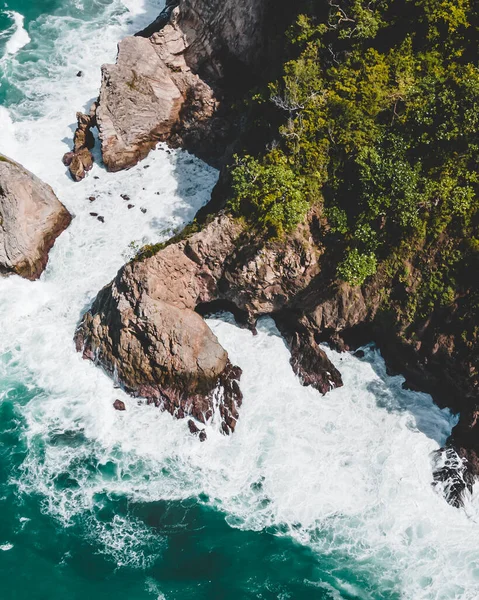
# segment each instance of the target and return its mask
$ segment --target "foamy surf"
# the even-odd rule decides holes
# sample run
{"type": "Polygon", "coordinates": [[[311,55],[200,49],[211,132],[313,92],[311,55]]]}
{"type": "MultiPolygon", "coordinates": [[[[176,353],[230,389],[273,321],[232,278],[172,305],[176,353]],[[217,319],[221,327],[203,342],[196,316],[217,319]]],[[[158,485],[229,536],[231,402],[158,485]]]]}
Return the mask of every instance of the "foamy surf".
{"type": "Polygon", "coordinates": [[[0,544],[0,551],[1,551],[5,552],[10,550],[14,547],[13,544],[7,543],[3,544],[0,544]]]}
{"type": "Polygon", "coordinates": [[[12,35],[8,40],[5,47],[5,51],[6,55],[14,55],[31,41],[29,35],[24,26],[25,17],[19,13],[14,11],[6,11],[7,15],[12,18],[14,22],[12,35]]]}
{"type": "MultiPolygon", "coordinates": [[[[21,499],[40,496],[43,511],[68,529],[80,523],[83,537],[118,566],[144,570],[160,559],[167,541],[151,525],[127,510],[129,504],[193,500],[222,514],[231,528],[243,531],[269,531],[310,548],[328,566],[327,581],[312,580],[307,583],[337,598],[428,600],[475,600],[479,595],[478,500],[476,490],[462,511],[450,507],[432,486],[431,454],[444,443],[456,418],[435,406],[429,396],[401,389],[402,378],[387,376],[381,356],[370,347],[364,360],[326,350],[344,377],[345,386],[323,397],[312,389],[302,387],[289,366],[289,352],[270,318],[260,320],[257,336],[236,327],[228,315],[207,320],[235,363],[242,367],[244,402],[235,434],[227,438],[211,427],[204,445],[189,434],[185,423],[125,395],[102,371],[76,354],[72,339],[79,316],[139,244],[165,239],[184,225],[207,200],[218,174],[187,154],[160,147],[131,171],[111,175],[102,168],[97,148],[95,166],[87,179],[76,185],[68,177],[60,159],[71,143],[75,111],[84,108],[97,95],[101,63],[114,61],[118,39],[146,25],[161,10],[162,2],[114,1],[85,17],[89,1],[74,1],[71,16],[49,15],[31,24],[30,32],[37,46],[35,61],[19,64],[16,54],[9,57],[9,79],[23,93],[23,99],[0,111],[0,150],[23,163],[52,185],[75,219],[54,245],[46,273],[35,284],[16,277],[0,280],[0,403],[14,397],[26,455],[11,482],[21,499]],[[106,508],[112,502],[127,504],[122,514],[110,514],[106,508]],[[117,397],[124,401],[128,410],[119,413],[111,406],[117,397]]],[[[159,583],[149,577],[145,584],[154,597],[164,598],[159,583]]]]}

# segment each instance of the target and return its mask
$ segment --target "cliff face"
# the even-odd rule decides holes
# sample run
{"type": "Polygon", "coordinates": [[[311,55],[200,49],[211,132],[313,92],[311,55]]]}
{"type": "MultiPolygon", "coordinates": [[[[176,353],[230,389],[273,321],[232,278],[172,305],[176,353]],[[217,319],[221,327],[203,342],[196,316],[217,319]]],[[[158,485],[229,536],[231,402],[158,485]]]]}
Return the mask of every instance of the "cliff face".
{"type": "MultiPolygon", "coordinates": [[[[238,4],[232,0],[203,2],[199,0],[181,0],[177,6],[169,5],[161,18],[138,36],[124,39],[120,42],[116,65],[103,65],[99,105],[96,113],[104,163],[109,170],[115,171],[130,167],[146,156],[158,141],[167,141],[173,146],[182,146],[216,165],[223,155],[226,147],[235,137],[236,126],[230,104],[230,93],[248,89],[262,73],[262,66],[269,63],[267,55],[274,46],[274,36],[270,31],[272,2],[247,0],[238,4]]],[[[283,1],[275,8],[281,12],[283,1]]]]}
{"type": "MultiPolygon", "coordinates": [[[[404,287],[381,270],[360,287],[336,281],[337,251],[327,240],[327,226],[319,210],[311,210],[304,225],[281,241],[267,242],[224,214],[208,223],[203,230],[127,265],[99,295],[91,310],[85,315],[77,333],[77,345],[86,358],[94,359],[116,375],[130,392],[145,396],[180,417],[190,414],[205,422],[218,410],[225,433],[234,429],[242,396],[238,388],[239,372],[228,363],[227,355],[199,316],[213,309],[233,310],[238,320],[253,329],[257,317],[271,313],[290,346],[292,367],[305,385],[312,385],[323,393],[340,384],[342,379],[317,343],[327,341],[344,351],[375,339],[391,368],[406,375],[408,386],[431,393],[439,404],[461,412],[461,421],[452,434],[446,454],[454,450],[468,462],[457,460],[454,467],[438,467],[435,477],[438,481],[456,472],[457,483],[451,489],[450,502],[460,504],[461,494],[472,480],[462,475],[479,476],[478,390],[479,386],[479,346],[476,333],[472,338],[463,333],[476,331],[475,316],[468,307],[469,290],[459,290],[451,305],[433,311],[420,322],[411,323],[404,309],[404,287]]],[[[136,37],[121,41],[116,65],[105,65],[96,119],[100,133],[104,161],[110,171],[127,168],[143,158],[159,139],[188,149],[216,163],[238,136],[240,116],[231,110],[232,101],[261,76],[261,66],[273,63],[278,47],[272,22],[281,30],[281,20],[286,14],[286,3],[180,0],[179,5],[171,1],[159,19],[136,37]]],[[[422,267],[420,263],[404,265],[409,274],[408,293],[414,294],[422,267]]],[[[202,212],[201,219],[225,205],[224,187],[217,187],[214,201],[202,212]]],[[[424,258],[430,267],[442,260],[432,252],[424,258]]]]}
{"type": "MultiPolygon", "coordinates": [[[[200,315],[219,309],[231,309],[243,324],[253,328],[257,318],[263,314],[278,314],[287,307],[297,291],[308,284],[317,271],[317,253],[310,229],[306,226],[296,233],[286,248],[279,243],[264,247],[236,221],[222,214],[212,221],[201,231],[162,249],[152,256],[133,261],[121,269],[114,281],[102,290],[91,309],[84,316],[76,334],[77,347],[84,357],[98,362],[117,378],[126,389],[151,401],[180,418],[190,415],[204,423],[218,413],[224,433],[231,433],[235,427],[242,398],[238,383],[240,371],[229,363],[228,356],[200,315]]],[[[324,393],[341,383],[340,375],[313,338],[308,340],[308,370],[304,369],[301,360],[291,363],[305,384],[314,386],[324,393]]],[[[295,348],[304,348],[304,339],[297,338],[295,348]]]]}
{"type": "MultiPolygon", "coordinates": [[[[185,55],[186,62],[192,70],[208,80],[219,82],[232,76],[229,70],[234,63],[244,71],[252,69],[254,74],[258,74],[261,69],[268,61],[268,40],[267,29],[272,7],[279,11],[283,10],[282,3],[269,0],[246,0],[240,3],[233,0],[212,0],[208,2],[201,0],[180,0],[178,10],[181,17],[180,26],[191,41],[185,55]]],[[[236,77],[241,74],[237,72],[236,77]]]]}
{"type": "Polygon", "coordinates": [[[37,279],[43,271],[48,261],[48,253],[58,236],[70,223],[71,215],[59,201],[50,187],[17,163],[0,154],[0,274],[17,274],[32,280],[37,279]]]}

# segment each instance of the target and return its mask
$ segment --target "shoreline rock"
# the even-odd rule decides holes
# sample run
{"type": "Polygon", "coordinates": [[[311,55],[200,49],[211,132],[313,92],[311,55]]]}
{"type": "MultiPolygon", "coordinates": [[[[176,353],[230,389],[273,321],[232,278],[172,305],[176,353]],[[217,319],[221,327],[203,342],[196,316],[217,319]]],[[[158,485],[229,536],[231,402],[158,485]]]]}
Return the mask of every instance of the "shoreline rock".
{"type": "MultiPolygon", "coordinates": [[[[305,385],[312,385],[323,393],[342,382],[339,372],[333,367],[319,345],[324,340],[339,350],[353,349],[372,340],[377,342],[389,367],[405,375],[407,387],[430,393],[437,403],[462,414],[443,452],[455,451],[464,461],[435,472],[437,483],[454,467],[457,474],[450,503],[457,505],[470,477],[479,477],[479,432],[475,415],[479,408],[479,363],[476,340],[463,341],[459,324],[470,320],[460,294],[452,304],[412,328],[394,300],[394,282],[381,272],[360,289],[335,281],[335,249],[330,249],[327,257],[314,228],[320,227],[321,215],[312,218],[294,235],[278,243],[265,243],[222,214],[198,234],[181,241],[172,242],[155,256],[144,256],[143,268],[127,265],[123,271],[132,274],[123,282],[122,295],[129,285],[140,307],[143,287],[164,302],[175,305],[174,295],[185,305],[181,307],[203,315],[216,308],[231,310],[239,321],[252,329],[258,316],[270,313],[290,346],[292,367],[305,385]],[[381,294],[391,292],[392,301],[387,306],[381,294]],[[172,284],[169,291],[163,282],[172,284]]],[[[230,107],[244,85],[258,75],[258,68],[274,61],[265,27],[272,8],[280,21],[284,5],[267,1],[236,3],[232,1],[171,0],[159,18],[136,37],[121,41],[116,65],[105,65],[97,115],[104,162],[110,171],[134,166],[160,140],[189,150],[217,165],[238,139],[238,127],[230,107]]],[[[229,178],[224,169],[210,205],[200,211],[200,219],[224,207],[229,178]]],[[[95,328],[84,319],[86,337],[95,328]]],[[[109,314],[102,313],[102,325],[109,324],[109,314]]],[[[419,272],[420,265],[408,265],[409,270],[419,272]]],[[[428,257],[432,265],[437,257],[428,257]]],[[[99,358],[92,350],[90,358],[99,358]]]]}
{"type": "MultiPolygon", "coordinates": [[[[315,271],[315,259],[312,240],[307,248],[307,228],[298,231],[286,251],[280,243],[266,248],[254,244],[254,237],[244,231],[242,224],[222,213],[199,231],[182,240],[171,243],[151,256],[134,260],[121,269],[114,281],[101,291],[90,310],[83,317],[75,336],[77,348],[87,358],[100,364],[130,392],[143,397],[181,419],[190,414],[203,423],[208,422],[216,412],[219,416],[224,434],[234,431],[242,398],[239,382],[242,370],[230,364],[228,356],[200,314],[206,314],[221,307],[236,312],[251,329],[260,315],[280,313],[299,287],[306,286],[315,271]]],[[[308,346],[308,368],[314,371],[314,377],[307,377],[305,370],[302,379],[304,385],[311,385],[323,393],[342,384],[340,375],[319,345],[308,346]]],[[[292,361],[293,368],[299,373],[299,362],[292,361]]]]}
{"type": "MultiPolygon", "coordinates": [[[[267,57],[277,58],[283,49],[278,35],[288,23],[287,16],[295,10],[284,0],[279,5],[271,0],[246,0],[240,4],[232,0],[212,0],[206,4],[198,0],[168,0],[165,9],[152,24],[134,36],[125,38],[119,43],[116,63],[104,65],[95,123],[98,128],[103,160],[107,169],[114,172],[132,167],[145,157],[161,140],[173,147],[183,147],[216,167],[221,164],[226,151],[236,140],[241,126],[237,121],[241,116],[233,106],[241,94],[260,80],[268,80],[267,57]]],[[[71,170],[74,180],[80,180],[88,169],[88,154],[83,150],[74,150],[75,161],[71,170]]],[[[73,161],[72,153],[66,153],[65,161],[73,161]]]]}
{"type": "Polygon", "coordinates": [[[56,239],[69,225],[72,217],[53,192],[52,188],[16,162],[0,154],[0,275],[16,274],[31,280],[38,279],[48,263],[48,254],[56,239]]]}
{"type": "Polygon", "coordinates": [[[73,150],[68,152],[64,155],[62,160],[64,165],[68,167],[73,180],[77,182],[82,180],[86,175],[86,173],[92,169],[94,160],[91,151],[95,144],[95,140],[93,135],[91,129],[96,126],[96,114],[97,104],[94,102],[88,115],[80,112],[77,113],[77,127],[74,136],[74,143],[73,150]]]}
{"type": "MultiPolygon", "coordinates": [[[[175,146],[184,145],[180,128],[191,127],[196,128],[213,117],[219,102],[212,88],[190,69],[184,57],[195,33],[189,30],[187,35],[181,28],[179,14],[180,8],[176,7],[172,12],[170,20],[161,31],[153,34],[151,38],[129,37],[120,41],[116,65],[103,65],[97,119],[103,159],[107,170],[114,172],[132,167],[145,157],[161,141],[168,141],[175,146]]],[[[196,148],[197,153],[201,155],[201,150],[196,148]]]]}
{"type": "Polygon", "coordinates": [[[84,316],[75,336],[77,348],[85,357],[101,364],[128,392],[143,397],[180,419],[190,415],[204,423],[212,419],[215,413],[220,420],[223,432],[228,433],[234,431],[242,398],[238,383],[242,371],[230,363],[228,355],[202,317],[195,310],[195,296],[206,292],[207,282],[196,277],[197,265],[180,250],[171,246],[165,249],[166,256],[158,255],[142,262],[132,262],[121,269],[114,281],[101,291],[90,310],[84,316]]]}

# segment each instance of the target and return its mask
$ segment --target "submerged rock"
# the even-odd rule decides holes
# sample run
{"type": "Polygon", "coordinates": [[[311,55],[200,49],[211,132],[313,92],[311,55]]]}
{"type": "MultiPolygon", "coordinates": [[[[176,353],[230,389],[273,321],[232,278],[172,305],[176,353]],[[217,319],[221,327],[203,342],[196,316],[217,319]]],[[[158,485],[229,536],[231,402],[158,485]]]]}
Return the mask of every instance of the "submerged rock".
{"type": "Polygon", "coordinates": [[[0,154],[0,274],[15,273],[31,280],[37,279],[43,271],[48,261],[48,253],[58,236],[71,223],[71,216],[55,195],[51,187],[42,181],[19,164],[0,154]]]}

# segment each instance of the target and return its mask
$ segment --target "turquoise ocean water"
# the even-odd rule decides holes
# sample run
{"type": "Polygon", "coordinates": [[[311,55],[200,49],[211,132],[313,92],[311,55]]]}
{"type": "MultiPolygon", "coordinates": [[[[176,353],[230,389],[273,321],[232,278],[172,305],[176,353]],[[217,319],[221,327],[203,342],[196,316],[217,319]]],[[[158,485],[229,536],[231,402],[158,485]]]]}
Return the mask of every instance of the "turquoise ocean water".
{"type": "Polygon", "coordinates": [[[164,239],[188,221],[207,199],[218,173],[189,155],[160,147],[142,164],[127,173],[106,174],[99,157],[89,179],[73,185],[60,161],[71,142],[75,111],[87,107],[98,91],[101,63],[115,60],[116,41],[148,24],[160,10],[163,2],[152,0],[5,0],[0,7],[0,149],[46,179],[75,217],[71,227],[56,241],[46,273],[35,284],[15,277],[0,280],[0,600],[117,600],[363,599],[378,600],[472,600],[479,597],[479,501],[474,493],[462,511],[451,508],[431,485],[431,455],[444,442],[456,418],[434,406],[429,396],[401,389],[402,378],[388,376],[379,353],[369,348],[364,360],[327,351],[344,375],[345,386],[324,397],[300,385],[290,370],[288,350],[269,318],[261,321],[257,337],[237,328],[227,315],[209,322],[235,363],[243,368],[244,403],[236,433],[227,439],[211,423],[205,445],[190,437],[184,423],[127,397],[105,374],[76,355],[72,341],[76,323],[99,289],[108,282],[131,254],[131,245],[164,239]],[[91,217],[90,196],[95,195],[95,210],[105,216],[104,225],[91,217]],[[127,403],[126,413],[114,412],[112,403],[117,396],[127,403]],[[119,194],[127,192],[136,207],[129,212],[119,194]]]}

